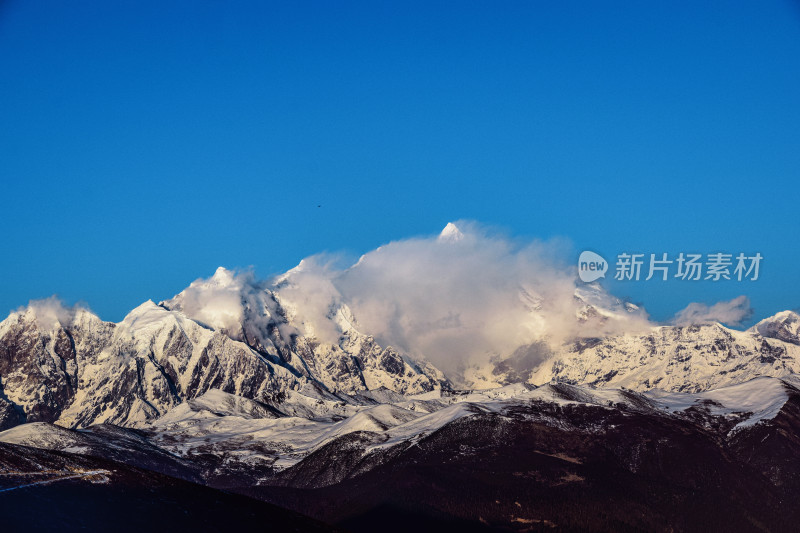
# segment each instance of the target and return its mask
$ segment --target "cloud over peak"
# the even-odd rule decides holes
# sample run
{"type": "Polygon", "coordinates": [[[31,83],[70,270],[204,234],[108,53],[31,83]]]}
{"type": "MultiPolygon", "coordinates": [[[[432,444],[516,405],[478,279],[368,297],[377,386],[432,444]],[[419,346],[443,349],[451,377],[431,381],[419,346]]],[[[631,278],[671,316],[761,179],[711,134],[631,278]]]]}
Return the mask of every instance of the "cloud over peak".
{"type": "MultiPolygon", "coordinates": [[[[600,283],[585,284],[577,280],[576,268],[568,263],[572,249],[562,241],[519,241],[468,221],[449,223],[440,234],[394,241],[362,255],[355,264],[343,264],[341,256],[324,254],[307,257],[291,270],[269,281],[257,281],[251,271],[237,272],[221,268],[208,280],[197,280],[175,298],[165,302],[169,308],[177,307],[194,319],[234,334],[239,330],[251,338],[263,334],[270,325],[278,325],[286,340],[295,332],[336,345],[349,326],[374,337],[384,346],[392,345],[413,356],[426,359],[455,378],[467,366],[516,355],[522,365],[540,359],[540,354],[558,350],[564,343],[583,337],[603,337],[628,333],[641,333],[658,324],[651,322],[645,309],[624,302],[606,291],[600,283]],[[519,348],[536,346],[534,358],[519,348]]],[[[714,322],[737,325],[750,316],[749,302],[745,296],[712,305],[694,303],[678,313],[670,323],[680,325],[714,322]]]]}
{"type": "Polygon", "coordinates": [[[66,305],[57,295],[53,295],[47,298],[35,300],[31,300],[28,305],[17,309],[17,313],[31,315],[35,320],[39,328],[46,331],[50,331],[59,327],[69,327],[74,321],[77,314],[88,309],[85,304],[66,305]]]}

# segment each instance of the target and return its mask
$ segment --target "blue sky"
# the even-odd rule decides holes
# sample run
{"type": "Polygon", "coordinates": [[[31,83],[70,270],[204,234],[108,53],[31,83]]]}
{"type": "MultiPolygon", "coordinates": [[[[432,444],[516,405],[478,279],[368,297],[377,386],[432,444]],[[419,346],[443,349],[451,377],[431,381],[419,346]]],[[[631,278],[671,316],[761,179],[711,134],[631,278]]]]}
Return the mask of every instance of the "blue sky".
{"type": "Polygon", "coordinates": [[[662,320],[692,301],[713,302],[747,294],[758,317],[800,306],[797,185],[800,171],[800,9],[798,2],[506,2],[401,2],[30,2],[0,1],[0,154],[2,245],[0,311],[56,293],[69,302],[84,301],[105,319],[117,320],[143,300],[167,298],[196,278],[211,275],[217,266],[254,267],[260,277],[282,272],[308,255],[326,250],[360,254],[391,240],[437,232],[450,220],[469,219],[504,228],[519,239],[568,239],[575,255],[588,248],[610,257],[620,252],[760,252],[764,257],[760,281],[749,283],[641,282],[609,285],[617,294],[645,304],[655,318],[662,320]]]}

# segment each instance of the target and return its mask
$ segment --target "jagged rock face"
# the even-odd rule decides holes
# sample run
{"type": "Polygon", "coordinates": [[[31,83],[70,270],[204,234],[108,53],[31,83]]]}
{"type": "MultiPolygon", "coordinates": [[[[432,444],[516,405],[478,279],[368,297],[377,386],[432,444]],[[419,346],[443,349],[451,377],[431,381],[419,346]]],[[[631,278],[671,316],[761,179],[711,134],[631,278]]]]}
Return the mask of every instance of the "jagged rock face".
{"type": "Polygon", "coordinates": [[[535,384],[555,381],[630,388],[636,390],[646,390],[657,388],[674,391],[695,392],[746,381],[758,376],[782,377],[800,371],[800,347],[775,339],[766,338],[752,331],[743,332],[732,330],[718,324],[679,327],[659,327],[644,335],[627,335],[598,339],[583,340],[568,347],[565,352],[548,361],[532,374],[530,381],[535,384]]]}
{"type": "Polygon", "coordinates": [[[0,399],[0,431],[10,428],[25,422],[25,416],[24,412],[12,403],[4,399],[0,399]]]}
{"type": "Polygon", "coordinates": [[[409,394],[432,391],[445,377],[433,367],[421,362],[414,362],[405,358],[397,351],[391,347],[383,348],[377,344],[373,337],[362,335],[352,330],[342,335],[339,344],[316,344],[305,341],[298,343],[298,352],[307,360],[313,360],[320,380],[331,390],[349,391],[372,390],[382,386],[402,394],[409,394]]]}
{"type": "MultiPolygon", "coordinates": [[[[338,343],[322,343],[311,337],[303,337],[287,319],[273,292],[251,287],[257,297],[248,301],[233,287],[232,296],[243,302],[246,312],[223,324],[195,320],[182,313],[184,300],[180,295],[160,306],[146,301],[118,324],[104,322],[87,310],[79,310],[60,320],[42,320],[34,308],[14,313],[0,324],[0,430],[25,422],[54,422],[69,427],[84,427],[98,422],[130,426],[158,418],[178,404],[198,397],[213,389],[269,405],[279,403],[289,390],[305,390],[325,398],[383,387],[402,393],[428,392],[446,381],[443,374],[429,365],[412,362],[390,347],[382,349],[373,338],[357,331],[346,307],[335,310],[349,326],[342,329],[338,343]]],[[[234,280],[228,271],[222,271],[214,282],[229,290],[225,282],[234,280]]]]}
{"type": "MultiPolygon", "coordinates": [[[[430,364],[415,360],[389,346],[383,347],[359,328],[357,319],[333,286],[320,287],[316,308],[324,313],[309,314],[300,295],[308,296],[309,290],[294,290],[301,281],[290,271],[269,287],[221,268],[212,278],[195,282],[173,298],[158,305],[146,301],[118,324],[104,322],[87,310],[74,310],[59,319],[43,317],[33,308],[13,313],[0,324],[0,429],[28,421],[56,422],[67,427],[84,427],[97,422],[131,426],[159,418],[176,406],[215,389],[276,408],[291,390],[329,401],[348,401],[345,396],[381,388],[403,394],[424,393],[449,384],[445,376],[430,364]]],[[[556,349],[544,343],[527,345],[473,373],[475,386],[482,388],[516,382],[539,384],[552,382],[692,392],[740,383],[757,376],[779,377],[800,372],[800,338],[797,333],[799,321],[797,314],[785,311],[747,331],[734,331],[718,324],[681,327],[650,327],[643,333],[580,340],[556,349]]],[[[587,292],[580,301],[593,303],[587,292]]]]}
{"type": "Polygon", "coordinates": [[[800,345],[800,315],[792,311],[784,311],[774,316],[761,321],[748,331],[760,334],[762,337],[777,339],[791,344],[800,345]]]}
{"type": "Polygon", "coordinates": [[[243,343],[234,340],[219,332],[208,329],[180,315],[148,302],[131,312],[115,329],[114,334],[99,356],[87,361],[79,370],[81,396],[62,413],[58,422],[73,428],[100,422],[130,425],[158,417],[181,402],[192,399],[214,388],[244,397],[270,402],[273,393],[301,385],[291,372],[266,360],[243,343]]]}
{"type": "Polygon", "coordinates": [[[294,302],[289,294],[296,283],[290,270],[274,287],[263,286],[246,277],[237,277],[230,271],[220,268],[211,279],[197,281],[173,298],[161,303],[163,307],[181,312],[200,322],[227,333],[231,337],[245,343],[266,358],[287,367],[293,374],[318,381],[330,392],[347,394],[362,390],[375,389],[382,386],[403,394],[428,392],[447,381],[444,375],[431,365],[405,357],[392,347],[381,348],[372,336],[359,331],[356,318],[332,287],[326,287],[322,297],[328,298],[326,315],[313,324],[301,321],[300,315],[304,302],[294,302]],[[315,332],[324,329],[327,333],[324,338],[315,332]]]}
{"type": "Polygon", "coordinates": [[[67,326],[57,323],[48,328],[40,324],[34,311],[30,309],[25,312],[14,313],[0,325],[0,376],[3,396],[6,402],[16,406],[16,412],[28,421],[44,421],[51,422],[58,419],[63,411],[73,400],[79,387],[80,375],[79,370],[85,361],[94,359],[102,347],[108,343],[114,328],[113,324],[104,323],[87,311],[78,311],[67,326]]]}

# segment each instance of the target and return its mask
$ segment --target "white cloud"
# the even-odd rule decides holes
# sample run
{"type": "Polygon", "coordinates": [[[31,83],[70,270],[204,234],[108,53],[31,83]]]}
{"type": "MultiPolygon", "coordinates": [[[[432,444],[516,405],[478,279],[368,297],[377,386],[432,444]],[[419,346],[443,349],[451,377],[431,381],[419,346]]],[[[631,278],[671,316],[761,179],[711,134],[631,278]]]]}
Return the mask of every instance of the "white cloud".
{"type": "Polygon", "coordinates": [[[336,344],[341,333],[332,319],[332,313],[343,300],[333,281],[340,271],[333,266],[339,259],[334,256],[319,254],[305,259],[296,267],[284,275],[279,277],[275,287],[288,319],[295,325],[303,335],[314,337],[320,341],[336,344]]]}
{"type": "Polygon", "coordinates": [[[25,313],[33,313],[38,327],[43,330],[49,331],[55,329],[60,326],[67,327],[71,325],[77,311],[86,308],[84,304],[77,304],[73,306],[65,305],[61,299],[54,295],[44,299],[31,300],[27,307],[20,307],[16,312],[25,313]]]}
{"type": "Polygon", "coordinates": [[[568,257],[568,246],[560,241],[521,243],[466,221],[448,226],[441,236],[408,239],[392,242],[362,256],[356,264],[346,269],[334,269],[327,258],[318,256],[306,260],[278,282],[280,299],[288,299],[295,314],[306,324],[323,325],[338,301],[350,306],[361,331],[375,336],[382,344],[396,346],[416,356],[423,356],[452,376],[467,363],[485,361],[496,355],[506,356],[522,345],[544,342],[555,345],[575,336],[597,336],[637,329],[649,325],[644,312],[630,313],[623,311],[621,302],[596,287],[592,304],[615,312],[578,318],[587,303],[576,299],[576,272],[561,259],[568,257]]]}
{"type": "MultiPolygon", "coordinates": [[[[264,344],[269,343],[267,333],[270,325],[281,321],[274,318],[277,313],[277,304],[269,293],[264,290],[265,284],[256,280],[252,271],[248,270],[236,272],[220,267],[212,278],[197,280],[173,299],[163,302],[169,309],[177,309],[198,322],[223,331],[235,338],[244,340],[245,335],[250,341],[257,339],[264,344]]],[[[292,333],[284,330],[280,333],[292,333]]]]}
{"type": "Polygon", "coordinates": [[[722,301],[710,306],[702,303],[692,303],[682,310],[677,313],[670,323],[681,326],[685,325],[702,324],[718,322],[731,326],[738,326],[744,321],[748,319],[752,316],[752,310],[749,300],[746,296],[742,295],[729,301],[722,301]]]}

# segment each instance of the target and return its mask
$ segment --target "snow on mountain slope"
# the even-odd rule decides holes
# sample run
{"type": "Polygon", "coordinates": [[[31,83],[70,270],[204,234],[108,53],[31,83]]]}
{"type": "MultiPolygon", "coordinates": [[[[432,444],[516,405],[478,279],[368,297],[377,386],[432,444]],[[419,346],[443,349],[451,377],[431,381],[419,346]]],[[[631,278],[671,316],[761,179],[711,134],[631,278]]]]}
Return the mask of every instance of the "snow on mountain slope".
{"type": "Polygon", "coordinates": [[[57,422],[70,427],[81,427],[103,422],[125,425],[134,425],[159,416],[185,399],[194,398],[214,388],[249,398],[268,400],[273,393],[298,385],[296,378],[289,370],[272,363],[243,344],[221,333],[208,329],[178,313],[169,311],[149,301],[134,309],[115,329],[107,346],[98,354],[87,358],[79,368],[79,384],[73,401],[61,414],[57,422]]]}
{"type": "Polygon", "coordinates": [[[357,431],[362,431],[381,432],[397,426],[403,425],[420,417],[420,414],[394,405],[383,404],[374,407],[366,408],[338,424],[333,432],[327,434],[330,438],[357,431]]]}
{"type": "MultiPolygon", "coordinates": [[[[792,420],[800,397],[800,376],[790,375],[783,379],[761,377],[738,385],[696,393],[667,392],[658,389],[643,393],[617,388],[597,388],[559,383],[537,387],[527,384],[515,384],[493,389],[454,391],[443,390],[407,397],[393,396],[393,403],[376,404],[369,400],[337,403],[291,391],[283,403],[267,407],[247,399],[215,390],[173,407],[168,413],[133,430],[100,424],[76,431],[44,423],[28,423],[0,433],[1,442],[107,458],[189,479],[233,479],[240,484],[277,483],[286,472],[286,483],[308,484],[316,469],[336,469],[332,458],[356,455],[351,467],[369,470],[385,459],[419,445],[451,424],[468,431],[472,420],[496,421],[527,420],[577,434],[596,433],[599,440],[608,429],[601,420],[610,417],[631,417],[665,427],[678,423],[730,439],[757,427],[773,432],[771,421],[785,412],[792,420]],[[286,415],[290,405],[306,407],[303,416],[286,415]],[[308,465],[304,460],[320,454],[321,459],[308,465]],[[316,419],[307,415],[316,408],[316,419]]],[[[324,485],[342,477],[334,472],[320,482],[324,485]]],[[[753,433],[745,433],[745,442],[753,433]]]]}
{"type": "Polygon", "coordinates": [[[421,392],[433,389],[447,380],[443,374],[429,364],[413,361],[389,347],[383,348],[376,343],[373,337],[359,332],[355,318],[330,283],[312,292],[323,301],[310,305],[305,299],[292,297],[301,294],[307,299],[308,291],[298,291],[298,278],[303,279],[303,263],[281,276],[272,288],[255,282],[249,274],[239,275],[220,267],[211,279],[196,281],[174,298],[161,303],[165,308],[177,310],[196,320],[244,342],[258,352],[279,360],[296,373],[319,381],[330,391],[347,393],[384,387],[403,393],[421,392]],[[315,309],[321,306],[328,311],[322,315],[308,311],[309,306],[315,309]]]}
{"type": "MultiPolygon", "coordinates": [[[[359,405],[346,404],[338,416],[320,417],[313,420],[303,416],[288,416],[277,418],[243,418],[239,416],[222,416],[206,411],[199,412],[184,403],[145,427],[153,436],[154,443],[186,459],[208,454],[219,456],[223,462],[235,456],[235,461],[280,470],[291,467],[332,441],[353,433],[365,433],[372,436],[363,453],[385,449],[404,442],[411,444],[456,420],[484,413],[508,414],[521,406],[541,404],[598,406],[605,409],[621,409],[656,416],[679,416],[694,419],[698,409],[710,416],[728,420],[733,432],[775,418],[791,396],[800,394],[800,377],[792,375],[782,379],[763,377],[734,386],[698,393],[667,392],[656,389],[642,394],[628,389],[587,387],[564,384],[549,384],[538,387],[525,384],[517,384],[491,389],[464,391],[440,391],[399,399],[391,404],[359,405]]],[[[296,403],[302,394],[294,393],[296,403]]]]}
{"type": "Polygon", "coordinates": [[[43,422],[35,422],[22,425],[0,432],[0,442],[23,445],[47,449],[56,449],[73,453],[83,453],[93,440],[78,432],[43,422]]]}
{"type": "Polygon", "coordinates": [[[200,480],[196,473],[196,468],[168,452],[150,443],[147,439],[137,432],[110,425],[96,425],[87,430],[72,430],[44,422],[36,422],[21,425],[0,433],[0,442],[76,454],[88,455],[119,462],[195,481],[200,480]]]}
{"type": "Polygon", "coordinates": [[[800,315],[793,311],[784,311],[759,322],[748,331],[755,333],[767,338],[777,339],[792,344],[800,345],[800,315]]]}
{"type": "Polygon", "coordinates": [[[341,305],[331,315],[325,326],[335,325],[340,335],[335,343],[323,343],[312,337],[303,337],[289,321],[274,294],[255,283],[222,268],[209,280],[199,280],[173,299],[159,306],[149,300],[132,311],[119,324],[104,322],[86,309],[66,309],[50,302],[15,312],[0,324],[0,430],[27,421],[57,422],[66,427],[83,427],[102,422],[131,426],[157,418],[182,402],[217,390],[268,405],[285,397],[292,389],[342,402],[338,395],[383,388],[405,393],[429,391],[447,382],[443,374],[428,364],[414,362],[390,348],[381,348],[372,337],[359,333],[346,307],[341,305]]]}
{"type": "Polygon", "coordinates": [[[218,389],[211,389],[204,394],[187,402],[189,408],[193,411],[207,411],[217,416],[235,416],[247,419],[272,418],[277,418],[281,414],[270,406],[247,398],[224,392],[218,389]]]}
{"type": "MultiPolygon", "coordinates": [[[[11,313],[0,325],[0,397],[13,406],[12,413],[16,414],[19,422],[41,420],[51,421],[57,419],[63,410],[73,401],[80,384],[81,373],[85,363],[95,359],[110,342],[116,325],[103,322],[87,310],[79,308],[65,312],[54,313],[50,306],[34,305],[23,310],[11,313]]],[[[111,367],[116,364],[112,354],[107,354],[111,367]]]]}
{"type": "Polygon", "coordinates": [[[234,417],[205,417],[187,411],[180,406],[147,428],[154,433],[153,442],[161,447],[189,460],[201,454],[218,455],[224,463],[229,456],[235,456],[235,462],[244,462],[253,466],[259,465],[281,470],[296,464],[315,450],[336,439],[355,432],[369,432],[378,435],[378,441],[390,445],[432,431],[453,420],[483,410],[470,403],[459,403],[450,407],[439,406],[431,413],[419,413],[394,405],[363,406],[349,417],[339,421],[323,420],[311,420],[299,417],[288,417],[276,419],[244,420],[234,417]]]}
{"type": "Polygon", "coordinates": [[[433,431],[459,418],[485,412],[505,413],[517,405],[527,405],[533,402],[553,403],[559,405],[593,405],[615,410],[621,406],[630,410],[667,415],[681,414],[694,407],[708,408],[711,415],[730,418],[738,423],[733,430],[752,426],[776,417],[790,397],[799,395],[800,376],[790,375],[783,379],[766,377],[754,379],[742,384],[699,393],[669,393],[662,391],[639,393],[626,389],[585,387],[559,384],[536,387],[519,384],[493,389],[470,391],[455,394],[444,392],[437,401],[431,398],[425,401],[442,406],[429,414],[414,418],[383,430],[388,438],[377,447],[383,447],[418,438],[433,431]]]}
{"type": "Polygon", "coordinates": [[[613,296],[596,283],[573,287],[570,302],[557,304],[540,294],[532,287],[519,287],[519,299],[523,302],[526,312],[520,319],[522,329],[527,329],[529,333],[526,337],[529,341],[515,346],[508,352],[494,352],[490,357],[468,363],[464,369],[462,386],[473,388],[490,388],[517,382],[541,383],[532,380],[533,372],[563,353],[575,339],[636,336],[649,331],[653,326],[643,309],[613,296]],[[553,313],[553,306],[561,308],[553,313]]]}
{"type": "MultiPolygon", "coordinates": [[[[223,414],[245,413],[252,417],[287,415],[314,419],[352,416],[352,407],[367,403],[397,403],[397,394],[433,391],[445,378],[426,363],[416,363],[390,349],[379,348],[372,337],[361,334],[349,309],[333,299],[328,327],[333,323],[339,336],[337,345],[300,336],[288,317],[297,316],[298,303],[287,299],[288,313],[282,306],[280,296],[249,286],[258,296],[260,318],[248,321],[246,313],[235,317],[243,322],[236,331],[231,324],[198,322],[180,311],[188,292],[162,306],[146,301],[118,324],[105,323],[85,309],[57,318],[34,307],[13,314],[0,324],[0,374],[2,381],[0,420],[6,428],[25,421],[54,421],[71,428],[106,422],[132,427],[157,418],[185,401],[194,400],[194,410],[205,408],[223,414]]],[[[545,361],[523,381],[534,384],[565,383],[620,387],[643,391],[656,388],[671,391],[695,392],[740,383],[759,376],[783,377],[800,371],[800,346],[760,335],[758,326],[744,333],[713,324],[681,327],[652,327],[647,335],[622,335],[599,339],[585,339],[566,346],[562,353],[537,354],[545,361]]],[[[221,269],[209,285],[243,301],[241,281],[221,269]]],[[[512,373],[496,364],[474,372],[484,387],[511,381],[512,373]]],[[[760,323],[762,330],[784,332],[794,323],[792,313],[784,313],[760,323]],[[777,322],[784,329],[766,328],[777,322]]],[[[404,401],[417,412],[431,411],[431,406],[419,398],[404,401]]],[[[213,316],[206,308],[200,315],[210,322],[214,316],[233,316],[219,312],[213,316]]],[[[284,290],[292,285],[292,275],[286,275],[279,284],[284,290]]],[[[593,306],[591,292],[579,297],[593,306]]],[[[609,313],[626,313],[623,304],[609,313]]],[[[522,353],[529,356],[533,347],[522,353]]]]}
{"type": "Polygon", "coordinates": [[[440,241],[449,242],[456,242],[464,240],[464,235],[457,225],[451,222],[448,222],[445,227],[440,233],[437,239],[440,241]]]}
{"type": "Polygon", "coordinates": [[[245,463],[252,466],[271,467],[278,465],[290,466],[300,460],[312,449],[324,441],[327,434],[334,422],[314,420],[301,417],[284,417],[273,419],[246,419],[236,416],[217,416],[208,412],[198,412],[187,408],[187,404],[182,404],[146,428],[153,434],[152,442],[159,446],[189,460],[208,454],[219,456],[223,462],[245,463]]]}
{"type": "Polygon", "coordinates": [[[672,326],[654,327],[649,334],[616,336],[603,339],[587,339],[573,343],[533,372],[529,381],[533,383],[562,382],[600,386],[624,387],[636,390],[646,390],[657,388],[674,391],[693,392],[712,389],[744,382],[759,376],[781,377],[800,372],[800,347],[774,339],[767,339],[757,334],[732,330],[719,324],[682,327],[672,326]]]}
{"type": "MultiPolygon", "coordinates": [[[[316,419],[351,416],[350,407],[378,403],[398,403],[397,394],[412,396],[452,388],[452,383],[420,353],[412,357],[392,347],[380,345],[354,313],[353,308],[368,316],[371,308],[341,294],[331,276],[319,275],[320,266],[306,261],[270,282],[258,282],[249,273],[236,273],[220,267],[211,278],[197,280],[175,296],[157,305],[149,300],[132,311],[118,324],[104,322],[86,309],[66,309],[49,300],[10,314],[0,325],[0,430],[25,422],[44,421],[78,428],[104,422],[126,426],[140,426],[191,400],[195,409],[256,418],[279,414],[316,419]]],[[[467,321],[461,319],[457,305],[473,305],[472,299],[448,301],[446,307],[427,309],[424,319],[414,315],[432,297],[424,291],[406,302],[403,337],[429,337],[422,345],[441,350],[434,359],[449,364],[469,388],[489,388],[516,383],[540,384],[560,383],[690,392],[708,390],[741,383],[760,376],[782,377],[800,371],[800,319],[795,312],[779,313],[743,333],[717,324],[690,326],[652,326],[642,309],[613,297],[597,284],[576,286],[569,276],[556,276],[558,292],[530,277],[508,284],[501,272],[504,294],[498,309],[515,308],[499,328],[494,316],[477,313],[467,321]],[[461,358],[461,352],[489,339],[500,342],[502,349],[491,347],[475,361],[461,358]],[[490,338],[474,334],[483,327],[494,330],[490,338]]],[[[387,258],[376,252],[344,272],[370,277],[422,245],[428,262],[445,253],[454,266],[464,250],[474,254],[483,241],[451,224],[436,240],[404,244],[387,258]]],[[[432,409],[421,396],[405,402],[418,413],[432,409]]],[[[474,281],[473,271],[466,278],[446,287],[446,292],[462,291],[464,281],[474,281]]],[[[496,257],[510,262],[504,245],[496,257]]],[[[407,275],[397,287],[407,289],[407,275]]],[[[439,279],[427,281],[438,288],[439,279]]],[[[394,271],[388,281],[397,282],[394,271]]]]}
{"type": "Polygon", "coordinates": [[[761,421],[775,418],[791,395],[800,392],[797,387],[799,383],[797,375],[788,375],[783,380],[767,377],[761,377],[736,385],[689,395],[678,393],[669,393],[657,390],[649,391],[646,395],[656,401],[659,406],[666,410],[674,412],[684,411],[699,404],[715,416],[745,415],[745,419],[734,427],[739,428],[752,426],[761,421]]]}
{"type": "Polygon", "coordinates": [[[299,353],[307,354],[306,358],[314,362],[313,370],[329,388],[340,388],[345,391],[368,390],[384,388],[404,394],[410,394],[432,390],[448,382],[443,373],[427,362],[413,359],[400,353],[392,347],[382,348],[373,337],[360,331],[358,321],[337,290],[330,282],[305,275],[303,262],[298,266],[278,278],[274,286],[274,293],[288,320],[307,334],[297,344],[299,353]],[[305,283],[314,283],[312,294],[320,301],[309,302],[309,290],[305,283]],[[351,370],[353,361],[357,362],[358,372],[351,370]],[[319,313],[319,309],[326,310],[324,314],[319,313]]]}

